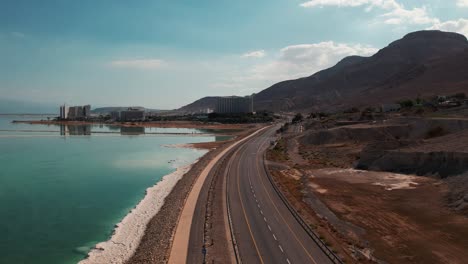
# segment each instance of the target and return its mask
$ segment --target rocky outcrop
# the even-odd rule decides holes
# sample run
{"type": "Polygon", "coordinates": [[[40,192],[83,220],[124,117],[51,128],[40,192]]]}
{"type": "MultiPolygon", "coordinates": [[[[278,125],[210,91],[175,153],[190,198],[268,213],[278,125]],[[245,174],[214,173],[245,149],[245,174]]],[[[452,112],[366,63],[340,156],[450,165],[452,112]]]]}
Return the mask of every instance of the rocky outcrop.
{"type": "MultiPolygon", "coordinates": [[[[450,176],[461,174],[468,171],[468,130],[462,130],[462,131],[426,140],[413,141],[385,142],[377,142],[367,145],[362,151],[356,167],[362,169],[422,175],[436,175],[444,178],[450,176]]],[[[460,128],[460,126],[454,126],[452,129],[460,128]]],[[[448,129],[447,125],[444,129],[448,129]]]]}
{"type": "Polygon", "coordinates": [[[458,175],[468,170],[468,153],[458,152],[412,152],[389,150],[391,151],[382,151],[381,153],[373,152],[364,152],[361,154],[361,158],[356,166],[359,169],[363,169],[379,171],[386,171],[400,173],[422,175],[435,175],[444,178],[449,176],[458,175]]]}
{"type": "Polygon", "coordinates": [[[344,142],[365,143],[376,141],[387,141],[408,138],[410,131],[409,125],[354,125],[352,126],[347,126],[311,132],[302,137],[302,144],[309,144],[319,145],[326,144],[332,144],[344,142]]]}

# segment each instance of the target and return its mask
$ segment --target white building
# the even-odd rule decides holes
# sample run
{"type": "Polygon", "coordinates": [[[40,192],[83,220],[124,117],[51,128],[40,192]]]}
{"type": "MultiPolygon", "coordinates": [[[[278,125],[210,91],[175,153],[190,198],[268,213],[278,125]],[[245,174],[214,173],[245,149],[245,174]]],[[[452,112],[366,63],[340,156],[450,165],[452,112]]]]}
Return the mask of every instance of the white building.
{"type": "Polygon", "coordinates": [[[63,106],[60,106],[60,118],[63,119],[69,119],[86,118],[90,117],[91,113],[91,105],[79,106],[74,106],[68,107],[64,104],[63,106]]]}
{"type": "Polygon", "coordinates": [[[62,106],[60,106],[60,119],[68,119],[69,107],[68,108],[65,104],[62,106]]]}
{"type": "Polygon", "coordinates": [[[253,111],[253,96],[247,96],[243,97],[235,96],[229,96],[225,97],[218,97],[216,107],[214,112],[217,113],[252,113],[253,111]]]}

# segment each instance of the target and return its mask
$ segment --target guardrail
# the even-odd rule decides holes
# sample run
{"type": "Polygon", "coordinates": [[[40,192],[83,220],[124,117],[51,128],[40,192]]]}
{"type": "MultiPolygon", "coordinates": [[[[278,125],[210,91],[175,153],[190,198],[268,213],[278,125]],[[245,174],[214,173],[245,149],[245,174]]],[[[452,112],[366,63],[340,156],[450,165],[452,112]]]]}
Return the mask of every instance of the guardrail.
{"type": "Polygon", "coordinates": [[[268,178],[272,185],[274,189],[288,209],[310,237],[332,262],[338,264],[345,264],[320,238],[310,227],[303,219],[300,215],[292,206],[277,186],[267,167],[265,160],[266,160],[266,150],[263,155],[263,166],[268,178]]]}

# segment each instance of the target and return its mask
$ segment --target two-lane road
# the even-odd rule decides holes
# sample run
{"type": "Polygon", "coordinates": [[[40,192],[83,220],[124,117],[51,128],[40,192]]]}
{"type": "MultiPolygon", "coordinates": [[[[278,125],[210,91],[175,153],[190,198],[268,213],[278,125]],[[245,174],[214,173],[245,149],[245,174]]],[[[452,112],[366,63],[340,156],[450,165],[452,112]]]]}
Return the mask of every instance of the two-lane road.
{"type": "Polygon", "coordinates": [[[269,146],[269,142],[273,139],[275,129],[272,128],[246,141],[234,154],[227,165],[227,192],[234,234],[242,262],[247,263],[314,263],[319,264],[331,262],[304,230],[291,213],[277,194],[268,178],[264,166],[263,154],[269,146]]]}

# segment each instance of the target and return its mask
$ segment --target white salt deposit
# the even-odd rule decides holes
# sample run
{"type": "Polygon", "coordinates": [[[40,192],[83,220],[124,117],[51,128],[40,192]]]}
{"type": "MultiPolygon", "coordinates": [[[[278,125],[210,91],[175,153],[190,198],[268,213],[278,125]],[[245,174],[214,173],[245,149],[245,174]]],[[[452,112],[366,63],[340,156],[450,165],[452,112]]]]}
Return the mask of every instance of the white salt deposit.
{"type": "Polygon", "coordinates": [[[99,243],[88,253],[88,257],[80,262],[80,264],[100,264],[102,263],[117,264],[123,263],[133,255],[145,233],[146,226],[151,219],[156,215],[164,203],[165,198],[169,194],[176,184],[182,177],[186,173],[190,170],[192,164],[179,168],[174,172],[165,176],[155,185],[146,190],[146,195],[140,203],[117,225],[111,238],[107,241],[99,243]]]}

